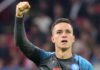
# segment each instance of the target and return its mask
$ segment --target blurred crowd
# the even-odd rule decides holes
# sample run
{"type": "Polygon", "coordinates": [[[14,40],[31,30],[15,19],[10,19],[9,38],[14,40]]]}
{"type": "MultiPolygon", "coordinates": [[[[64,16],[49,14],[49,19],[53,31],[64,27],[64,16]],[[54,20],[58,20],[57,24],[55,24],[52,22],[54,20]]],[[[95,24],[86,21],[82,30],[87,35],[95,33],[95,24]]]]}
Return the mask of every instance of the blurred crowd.
{"type": "MultiPolygon", "coordinates": [[[[51,35],[50,28],[54,21],[59,18],[66,18],[70,19],[72,24],[74,28],[74,34],[76,38],[76,40],[74,44],[73,45],[73,53],[78,54],[85,58],[90,62],[92,63],[95,69],[95,70],[99,70],[100,68],[100,0],[22,0],[25,1],[29,1],[29,2],[31,6],[31,10],[26,14],[24,19],[25,21],[26,33],[29,40],[40,48],[45,50],[48,51],[54,51],[54,46],[51,42],[51,38],[50,40],[51,35]]],[[[15,20],[15,12],[16,4],[21,1],[15,0],[0,0],[0,70],[36,70],[37,68],[35,64],[24,56],[23,54],[15,44],[13,33],[15,20]]]]}

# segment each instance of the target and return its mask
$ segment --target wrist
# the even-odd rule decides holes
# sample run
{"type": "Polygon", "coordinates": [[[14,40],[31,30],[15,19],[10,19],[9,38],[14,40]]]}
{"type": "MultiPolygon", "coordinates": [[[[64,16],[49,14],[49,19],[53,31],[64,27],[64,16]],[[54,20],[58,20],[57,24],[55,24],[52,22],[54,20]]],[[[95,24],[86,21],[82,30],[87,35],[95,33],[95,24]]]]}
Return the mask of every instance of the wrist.
{"type": "Polygon", "coordinates": [[[21,18],[23,18],[23,14],[20,12],[21,13],[16,13],[16,17],[21,18]]]}

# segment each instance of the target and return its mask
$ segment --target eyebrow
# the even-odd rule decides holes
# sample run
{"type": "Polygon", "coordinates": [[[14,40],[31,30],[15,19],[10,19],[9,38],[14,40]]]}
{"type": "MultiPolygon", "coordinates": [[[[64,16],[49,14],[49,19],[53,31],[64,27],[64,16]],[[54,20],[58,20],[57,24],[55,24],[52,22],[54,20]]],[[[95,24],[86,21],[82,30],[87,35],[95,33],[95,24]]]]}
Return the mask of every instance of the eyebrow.
{"type": "Polygon", "coordinates": [[[56,31],[63,31],[59,29],[59,30],[56,31]]]}
{"type": "MultiPolygon", "coordinates": [[[[73,33],[74,32],[69,29],[64,30],[67,32],[73,33]]],[[[55,32],[59,32],[64,31],[60,29],[55,32]]]]}
{"type": "Polygon", "coordinates": [[[72,31],[68,29],[65,31],[70,31],[70,32],[72,31]]]}

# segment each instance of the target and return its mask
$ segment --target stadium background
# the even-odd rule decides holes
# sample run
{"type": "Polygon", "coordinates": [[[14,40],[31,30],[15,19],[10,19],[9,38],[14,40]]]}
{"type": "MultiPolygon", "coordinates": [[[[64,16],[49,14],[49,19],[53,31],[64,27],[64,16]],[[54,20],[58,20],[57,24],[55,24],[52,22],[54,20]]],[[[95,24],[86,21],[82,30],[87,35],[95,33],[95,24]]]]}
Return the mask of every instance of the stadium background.
{"type": "MultiPolygon", "coordinates": [[[[100,0],[23,0],[24,1],[29,1],[31,8],[30,12],[25,15],[25,24],[27,36],[30,41],[39,47],[47,51],[54,51],[54,48],[51,42],[50,37],[50,27],[53,23],[53,21],[61,17],[70,18],[74,27],[74,32],[75,30],[76,41],[73,46],[73,52],[78,54],[85,58],[90,62],[92,63],[95,69],[95,70],[99,70],[100,68],[100,0]]],[[[16,4],[22,0],[20,0],[0,0],[0,70],[36,70],[36,65],[25,57],[18,48],[16,48],[14,39],[13,38],[13,34],[15,19],[15,12],[16,4]]]]}

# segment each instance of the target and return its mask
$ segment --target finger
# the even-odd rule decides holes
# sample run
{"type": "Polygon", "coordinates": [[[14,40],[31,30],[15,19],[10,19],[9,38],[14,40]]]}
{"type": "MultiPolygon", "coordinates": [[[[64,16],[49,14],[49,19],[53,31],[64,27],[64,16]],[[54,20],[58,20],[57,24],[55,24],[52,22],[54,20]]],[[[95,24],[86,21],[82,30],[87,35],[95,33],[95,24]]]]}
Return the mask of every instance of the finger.
{"type": "Polygon", "coordinates": [[[25,9],[20,7],[19,8],[18,7],[19,11],[23,11],[25,9]]]}
{"type": "Polygon", "coordinates": [[[25,2],[24,9],[29,9],[30,7],[29,3],[27,2],[25,2]]]}

